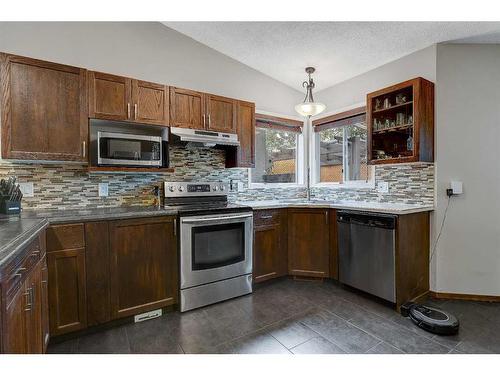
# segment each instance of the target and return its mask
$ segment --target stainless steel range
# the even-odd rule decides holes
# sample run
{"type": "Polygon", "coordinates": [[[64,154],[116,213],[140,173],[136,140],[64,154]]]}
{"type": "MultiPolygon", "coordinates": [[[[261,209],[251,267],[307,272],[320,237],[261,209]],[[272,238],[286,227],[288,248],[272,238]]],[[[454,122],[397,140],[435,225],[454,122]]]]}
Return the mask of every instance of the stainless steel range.
{"type": "Polygon", "coordinates": [[[242,295],[252,292],[253,217],[252,208],[244,206],[231,204],[227,201],[228,185],[223,183],[202,183],[164,182],[165,206],[177,209],[179,213],[180,265],[180,308],[181,312],[242,295]]]}

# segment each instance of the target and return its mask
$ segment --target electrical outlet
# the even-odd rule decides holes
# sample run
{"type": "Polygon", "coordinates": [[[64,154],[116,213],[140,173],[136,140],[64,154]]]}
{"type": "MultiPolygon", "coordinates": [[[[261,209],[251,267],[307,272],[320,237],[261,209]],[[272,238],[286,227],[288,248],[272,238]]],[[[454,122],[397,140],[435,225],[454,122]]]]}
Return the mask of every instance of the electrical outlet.
{"type": "Polygon", "coordinates": [[[23,183],[19,183],[19,186],[21,191],[23,195],[23,197],[34,197],[34,187],[33,182],[25,182],[23,183]]]}
{"type": "Polygon", "coordinates": [[[107,197],[108,195],[108,183],[99,183],[98,186],[98,193],[99,197],[107,197]]]}
{"type": "Polygon", "coordinates": [[[389,183],[384,181],[379,181],[381,182],[377,182],[376,189],[379,193],[388,193],[389,191],[389,183]]]}

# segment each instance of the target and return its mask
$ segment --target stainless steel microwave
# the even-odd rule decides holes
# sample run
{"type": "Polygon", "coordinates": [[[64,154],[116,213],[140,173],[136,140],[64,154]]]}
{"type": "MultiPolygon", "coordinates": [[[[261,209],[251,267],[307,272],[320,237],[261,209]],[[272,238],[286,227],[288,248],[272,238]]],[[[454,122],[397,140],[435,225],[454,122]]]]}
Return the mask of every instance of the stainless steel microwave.
{"type": "Polygon", "coordinates": [[[155,136],[113,132],[97,131],[97,162],[99,166],[110,165],[115,165],[135,167],[161,167],[165,165],[164,154],[168,154],[168,150],[165,150],[167,143],[162,141],[162,136],[155,136]]]}

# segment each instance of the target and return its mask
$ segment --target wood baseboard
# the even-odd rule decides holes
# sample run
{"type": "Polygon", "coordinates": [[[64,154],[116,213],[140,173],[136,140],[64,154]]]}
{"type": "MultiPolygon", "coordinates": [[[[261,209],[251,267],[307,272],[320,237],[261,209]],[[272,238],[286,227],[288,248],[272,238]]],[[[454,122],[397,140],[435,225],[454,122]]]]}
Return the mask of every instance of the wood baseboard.
{"type": "Polygon", "coordinates": [[[473,294],[464,294],[454,293],[438,292],[430,291],[430,296],[437,299],[444,299],[467,300],[473,301],[490,302],[500,302],[500,296],[477,295],[473,294]]]}

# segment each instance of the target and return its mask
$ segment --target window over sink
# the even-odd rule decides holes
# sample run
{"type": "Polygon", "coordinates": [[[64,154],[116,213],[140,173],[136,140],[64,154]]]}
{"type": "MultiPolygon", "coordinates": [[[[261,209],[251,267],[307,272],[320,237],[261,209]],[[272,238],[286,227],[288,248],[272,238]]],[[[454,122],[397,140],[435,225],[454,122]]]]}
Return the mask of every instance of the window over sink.
{"type": "Polygon", "coordinates": [[[257,115],[255,135],[255,168],[250,169],[250,182],[253,187],[263,186],[270,187],[276,187],[286,185],[294,185],[302,183],[303,179],[303,175],[302,170],[304,166],[302,123],[298,121],[279,118],[275,118],[271,116],[257,115]]]}
{"type": "Polygon", "coordinates": [[[313,122],[312,147],[312,183],[317,184],[336,184],[364,186],[370,183],[373,174],[372,169],[367,163],[367,133],[365,108],[361,107],[353,110],[326,117],[326,118],[313,122]]]}

